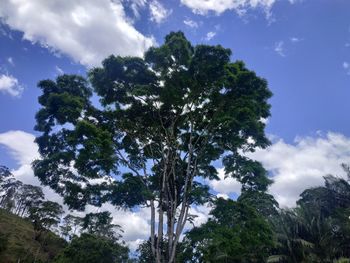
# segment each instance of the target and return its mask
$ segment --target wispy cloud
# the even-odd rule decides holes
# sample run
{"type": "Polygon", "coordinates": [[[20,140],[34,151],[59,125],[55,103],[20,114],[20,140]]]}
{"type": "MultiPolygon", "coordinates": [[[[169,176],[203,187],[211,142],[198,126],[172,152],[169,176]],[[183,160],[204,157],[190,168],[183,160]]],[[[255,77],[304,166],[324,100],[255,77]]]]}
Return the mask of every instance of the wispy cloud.
{"type": "Polygon", "coordinates": [[[64,73],[63,69],[62,69],[58,66],[56,64],[55,68],[56,72],[60,75],[63,75],[64,73]]]}
{"type": "Polygon", "coordinates": [[[199,24],[198,26],[198,23],[190,19],[187,19],[182,22],[187,26],[191,28],[198,28],[199,24]]]}
{"type": "Polygon", "coordinates": [[[156,0],[154,0],[150,3],[149,7],[150,11],[150,16],[151,14],[150,20],[159,24],[165,21],[166,18],[170,15],[171,15],[172,11],[171,9],[166,9],[161,3],[156,0]]]}
{"type": "Polygon", "coordinates": [[[290,37],[290,41],[293,43],[297,43],[303,40],[302,38],[296,37],[290,37]]]}
{"type": "Polygon", "coordinates": [[[284,41],[279,41],[275,43],[274,51],[279,55],[283,57],[287,56],[285,55],[284,42],[284,41]]]}
{"type": "Polygon", "coordinates": [[[216,36],[216,32],[211,31],[207,33],[204,39],[207,41],[209,41],[216,36]]]}
{"type": "Polygon", "coordinates": [[[131,0],[130,7],[133,12],[135,17],[138,18],[140,18],[140,9],[142,9],[146,6],[147,0],[131,0]]]}
{"type": "Polygon", "coordinates": [[[16,66],[15,65],[14,61],[12,57],[8,57],[7,59],[8,63],[12,66],[16,66]]]}
{"type": "MultiPolygon", "coordinates": [[[[245,14],[250,10],[254,9],[258,9],[262,10],[265,14],[266,19],[271,23],[274,21],[271,10],[273,6],[278,0],[226,0],[222,1],[214,0],[181,0],[181,3],[191,9],[193,13],[202,15],[206,15],[211,12],[213,12],[219,15],[226,11],[231,10],[235,11],[240,17],[244,17],[245,14]]],[[[293,4],[299,0],[289,0],[289,4],[293,4]]]]}
{"type": "Polygon", "coordinates": [[[181,3],[190,8],[194,13],[204,15],[211,11],[220,14],[228,10],[234,10],[240,15],[245,14],[249,9],[262,8],[267,14],[275,2],[275,0],[268,0],[270,1],[262,0],[224,0],[226,1],[208,0],[205,1],[201,0],[181,0],[181,3]]]}
{"type": "Polygon", "coordinates": [[[343,65],[343,69],[345,69],[346,73],[346,74],[350,75],[350,66],[349,62],[345,62],[347,61],[343,62],[342,67],[343,65]]]}

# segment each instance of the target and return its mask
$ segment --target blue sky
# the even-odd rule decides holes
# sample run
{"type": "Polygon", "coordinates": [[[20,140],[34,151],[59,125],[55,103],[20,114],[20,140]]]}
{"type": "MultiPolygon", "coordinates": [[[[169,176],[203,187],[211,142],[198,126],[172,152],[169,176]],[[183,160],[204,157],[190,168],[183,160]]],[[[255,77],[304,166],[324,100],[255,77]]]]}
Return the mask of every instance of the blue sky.
{"type": "MultiPolygon", "coordinates": [[[[272,116],[268,121],[266,132],[273,138],[273,145],[267,150],[258,152],[252,156],[262,162],[275,178],[275,184],[271,190],[282,204],[291,205],[305,187],[321,184],[323,175],[327,173],[340,173],[339,166],[341,162],[350,162],[350,127],[349,122],[350,102],[350,1],[346,0],[190,0],[126,0],[120,1],[100,0],[20,1],[0,0],[0,163],[9,166],[20,176],[30,181],[32,177],[24,156],[36,154],[36,147],[33,141],[35,120],[34,116],[39,107],[36,99],[40,93],[36,85],[39,80],[53,78],[62,73],[73,73],[85,75],[88,68],[98,65],[103,58],[111,54],[122,55],[141,55],[149,46],[161,44],[165,35],[171,31],[182,30],[192,43],[219,44],[233,50],[232,60],[243,60],[248,67],[267,80],[274,95],[270,102],[272,106],[272,116]],[[288,196],[281,194],[287,192],[288,196]]],[[[210,184],[220,194],[231,194],[238,191],[240,185],[233,181],[226,180],[222,183],[210,184]]]]}
{"type": "MultiPolygon", "coordinates": [[[[227,10],[220,14],[211,11],[204,15],[193,13],[192,9],[176,0],[159,2],[168,11],[168,16],[158,23],[152,20],[147,6],[139,7],[140,17],[136,18],[130,7],[131,1],[124,1],[125,11],[129,19],[134,19],[133,27],[147,37],[153,36],[156,42],[160,44],[167,33],[173,30],[182,30],[193,43],[220,44],[233,50],[232,60],[242,59],[250,69],[254,70],[261,76],[267,79],[274,96],[271,100],[272,112],[267,132],[278,136],[290,142],[297,136],[310,135],[319,130],[325,131],[333,130],[350,136],[350,127],[347,123],[350,106],[348,100],[350,93],[349,85],[350,39],[350,21],[349,16],[350,2],[345,0],[328,1],[324,0],[313,1],[309,0],[290,2],[285,0],[277,1],[271,6],[269,19],[266,16],[266,12],[263,7],[247,8],[245,15],[238,15],[236,10],[227,10]],[[213,36],[210,40],[205,39],[211,31],[213,36]],[[186,25],[184,21],[193,23],[193,27],[186,25]]],[[[73,59],[68,53],[45,40],[45,32],[37,33],[32,29],[33,41],[23,40],[24,32],[7,22],[6,15],[0,11],[3,20],[0,38],[0,58],[1,74],[13,76],[24,89],[20,97],[14,97],[4,92],[0,93],[1,121],[0,132],[19,129],[33,133],[34,115],[38,108],[36,100],[39,92],[35,85],[40,79],[53,78],[62,71],[66,73],[86,73],[86,67],[73,59]]],[[[110,38],[111,45],[118,45],[118,39],[110,38]]],[[[17,20],[21,19],[19,14],[17,20]]]]}

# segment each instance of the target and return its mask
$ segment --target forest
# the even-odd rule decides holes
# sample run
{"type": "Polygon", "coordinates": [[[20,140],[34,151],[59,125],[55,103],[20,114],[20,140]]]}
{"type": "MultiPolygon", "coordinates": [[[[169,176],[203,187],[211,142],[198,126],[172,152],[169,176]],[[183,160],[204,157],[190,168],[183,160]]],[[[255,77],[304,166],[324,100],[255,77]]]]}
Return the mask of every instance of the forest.
{"type": "MultiPolygon", "coordinates": [[[[37,252],[17,252],[15,262],[91,262],[142,262],[146,263],[205,262],[291,262],[295,263],[308,262],[341,263],[350,262],[350,165],[341,163],[344,174],[324,174],[324,185],[303,190],[294,208],[281,207],[269,191],[273,179],[261,163],[248,157],[256,148],[269,148],[270,142],[265,132],[266,120],[270,115],[269,99],[273,96],[266,80],[247,68],[243,61],[231,61],[231,50],[218,45],[192,45],[182,32],[170,32],[161,46],[149,48],[142,58],[127,56],[108,56],[100,67],[91,68],[86,76],[63,74],[54,79],[47,79],[37,82],[41,93],[38,99],[40,108],[35,117],[40,158],[31,163],[34,173],[43,186],[51,188],[63,198],[60,204],[45,198],[42,187],[21,183],[6,166],[0,166],[0,205],[2,213],[13,214],[29,222],[33,228],[32,240],[42,242],[37,252]],[[134,211],[142,207],[149,209],[149,239],[142,242],[135,251],[131,251],[124,239],[122,227],[113,223],[113,215],[108,211],[85,213],[86,206],[101,207],[105,202],[119,209],[134,211]],[[207,184],[207,180],[218,180],[218,164],[224,167],[225,176],[235,178],[241,185],[241,194],[236,198],[217,197],[207,184]],[[62,246],[44,260],[37,257],[45,249],[45,238],[49,233],[56,235],[62,246]],[[206,205],[210,207],[208,221],[200,225],[194,225],[195,216],[191,212],[191,207],[206,205]]],[[[0,228],[0,254],[11,254],[13,233],[0,228]]]]}

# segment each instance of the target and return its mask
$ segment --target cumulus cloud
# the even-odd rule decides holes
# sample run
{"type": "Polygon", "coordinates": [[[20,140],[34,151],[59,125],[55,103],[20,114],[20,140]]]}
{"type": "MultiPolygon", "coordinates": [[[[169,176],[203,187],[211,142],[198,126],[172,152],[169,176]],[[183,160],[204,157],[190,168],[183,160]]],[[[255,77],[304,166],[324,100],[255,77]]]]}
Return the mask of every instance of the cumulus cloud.
{"type": "Polygon", "coordinates": [[[150,11],[150,16],[151,14],[150,20],[155,22],[159,24],[165,21],[165,20],[172,12],[172,10],[169,10],[164,7],[159,1],[155,0],[154,0],[150,3],[149,7],[150,11]]]}
{"type": "Polygon", "coordinates": [[[38,147],[34,141],[35,140],[35,136],[29,133],[21,131],[8,131],[0,134],[0,143],[8,148],[13,158],[21,165],[29,164],[35,159],[39,158],[38,147]]]}
{"type": "Polygon", "coordinates": [[[288,144],[281,139],[277,141],[271,146],[264,150],[259,150],[249,156],[261,162],[264,166],[272,175],[274,182],[270,189],[270,191],[275,197],[281,206],[294,206],[296,201],[301,193],[306,189],[312,187],[320,186],[324,184],[323,176],[330,174],[342,176],[344,174],[340,165],[342,163],[350,163],[350,138],[338,133],[328,132],[325,136],[319,135],[315,137],[300,137],[296,138],[294,144],[288,144]]]}
{"type": "Polygon", "coordinates": [[[216,32],[211,31],[207,33],[204,39],[207,41],[209,41],[216,36],[216,32]]]}
{"type": "Polygon", "coordinates": [[[190,19],[185,19],[183,22],[185,25],[191,28],[198,28],[198,23],[190,19]]]}
{"type": "Polygon", "coordinates": [[[23,32],[23,38],[34,43],[39,43],[43,46],[47,47],[56,52],[58,51],[68,55],[78,62],[89,67],[99,65],[102,59],[111,54],[138,56],[142,56],[145,50],[156,43],[152,37],[148,37],[137,31],[126,15],[122,3],[118,1],[102,0],[98,1],[92,0],[80,0],[74,1],[64,0],[44,1],[46,0],[32,1],[20,0],[16,1],[4,0],[1,3],[0,16],[3,22],[7,24],[12,30],[18,30],[23,32]]]}
{"type": "Polygon", "coordinates": [[[275,43],[274,51],[279,55],[283,57],[287,56],[285,55],[284,42],[284,41],[279,41],[275,43]]]}
{"type": "MultiPolygon", "coordinates": [[[[8,131],[0,134],[0,145],[5,146],[14,160],[18,163],[19,167],[11,171],[18,180],[26,184],[41,186],[40,181],[34,175],[31,165],[32,161],[39,158],[38,147],[34,140],[36,138],[32,134],[21,131],[8,131]]],[[[63,204],[62,198],[56,193],[48,187],[43,187],[43,191],[47,199],[63,204]]],[[[7,164],[1,163],[2,166],[7,164]]]]}
{"type": "Polygon", "coordinates": [[[218,15],[228,10],[232,10],[236,11],[240,15],[245,13],[250,9],[254,9],[259,8],[263,10],[268,16],[271,9],[276,0],[208,0],[204,1],[200,0],[181,0],[182,4],[190,8],[194,13],[204,15],[208,14],[210,12],[214,12],[218,15]]]}
{"type": "Polygon", "coordinates": [[[222,197],[224,198],[228,196],[230,194],[234,194],[239,195],[241,190],[241,185],[236,179],[231,177],[226,177],[225,179],[225,173],[223,168],[219,168],[221,169],[218,169],[218,176],[221,180],[212,180],[207,182],[211,188],[217,192],[218,192],[218,197],[222,197]]]}
{"type": "Polygon", "coordinates": [[[20,85],[18,80],[14,77],[10,75],[4,74],[0,74],[0,92],[10,95],[14,97],[20,97],[23,91],[23,87],[20,85]]]}

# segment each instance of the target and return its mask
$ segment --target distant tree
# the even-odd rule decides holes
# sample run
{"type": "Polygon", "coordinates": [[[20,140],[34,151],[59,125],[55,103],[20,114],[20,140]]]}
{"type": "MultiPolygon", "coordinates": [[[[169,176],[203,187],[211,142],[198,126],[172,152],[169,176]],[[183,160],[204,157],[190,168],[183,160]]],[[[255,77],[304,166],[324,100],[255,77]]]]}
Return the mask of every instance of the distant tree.
{"type": "Polygon", "coordinates": [[[3,180],[0,185],[0,194],[1,192],[0,206],[8,211],[12,211],[15,208],[16,204],[16,194],[23,184],[23,183],[17,180],[12,176],[9,176],[3,180]]]}
{"type": "Polygon", "coordinates": [[[85,233],[84,233],[79,237],[74,237],[72,241],[60,254],[54,261],[56,263],[117,263],[124,263],[128,262],[128,255],[129,251],[127,247],[123,246],[108,239],[101,237],[85,233]]]}
{"type": "Polygon", "coordinates": [[[49,201],[41,201],[38,205],[38,206],[31,207],[29,210],[29,219],[33,222],[34,230],[36,231],[36,235],[35,239],[38,239],[41,235],[43,231],[48,230],[53,226],[57,225],[60,221],[60,216],[63,214],[63,210],[61,205],[55,202],[49,201]]]}
{"type": "Polygon", "coordinates": [[[15,190],[20,186],[18,185],[14,185],[14,181],[15,183],[16,181],[13,175],[10,171],[8,167],[1,165],[0,166],[0,207],[1,207],[7,210],[11,210],[14,206],[14,200],[15,190]]]}
{"type": "Polygon", "coordinates": [[[87,233],[106,238],[112,240],[116,241],[117,240],[121,237],[119,232],[121,231],[121,227],[118,225],[112,223],[113,217],[112,217],[110,212],[105,211],[105,212],[96,213],[92,213],[86,214],[86,215],[83,219],[82,226],[82,230],[88,231],[87,232],[87,233]]]}
{"type": "Polygon", "coordinates": [[[72,215],[73,214],[69,214],[64,217],[61,227],[60,225],[60,227],[62,235],[68,239],[69,240],[70,240],[79,233],[77,232],[82,229],[83,225],[83,220],[85,220],[81,217],[72,215]]]}
{"type": "Polygon", "coordinates": [[[215,203],[214,209],[210,212],[211,218],[204,224],[191,230],[186,234],[185,243],[187,243],[187,252],[192,255],[189,262],[233,262],[265,262],[273,245],[273,233],[271,228],[264,218],[251,207],[245,204],[231,200],[226,200],[219,198],[215,203]]]}
{"type": "Polygon", "coordinates": [[[41,187],[27,184],[24,184],[20,186],[15,195],[16,201],[16,205],[15,214],[16,214],[22,217],[25,215],[29,208],[34,206],[44,199],[44,194],[41,187]]]}
{"type": "Polygon", "coordinates": [[[107,200],[118,206],[131,207],[139,205],[147,206],[151,209],[150,232],[152,252],[158,263],[165,260],[171,263],[175,261],[176,248],[186,223],[190,219],[189,210],[191,205],[207,202],[209,197],[208,187],[193,178],[219,179],[213,161],[223,159],[227,175],[243,180],[253,161],[241,157],[241,151],[252,151],[257,147],[266,147],[269,143],[264,132],[265,125],[263,119],[270,116],[270,106],[267,101],[272,95],[267,86],[267,82],[245,67],[242,61],[230,62],[231,51],[220,46],[191,45],[182,32],[173,32],[165,37],[165,43],[158,47],[152,47],[145,53],[143,58],[111,56],[102,62],[102,67],[92,69],[88,74],[93,90],[100,100],[101,105],[93,104],[91,99],[92,91],[87,82],[82,77],[71,75],[59,76],[56,81],[45,80],[38,83],[43,93],[38,99],[42,107],[36,115],[37,123],[35,129],[43,134],[36,139],[42,158],[33,164],[35,173],[42,183],[50,186],[65,197],[65,202],[73,208],[83,209],[86,204],[100,205],[107,200]],[[102,179],[100,184],[92,183],[88,180],[110,176],[120,179],[111,184],[102,179]],[[163,254],[159,242],[165,238],[168,247],[163,254]]]}

